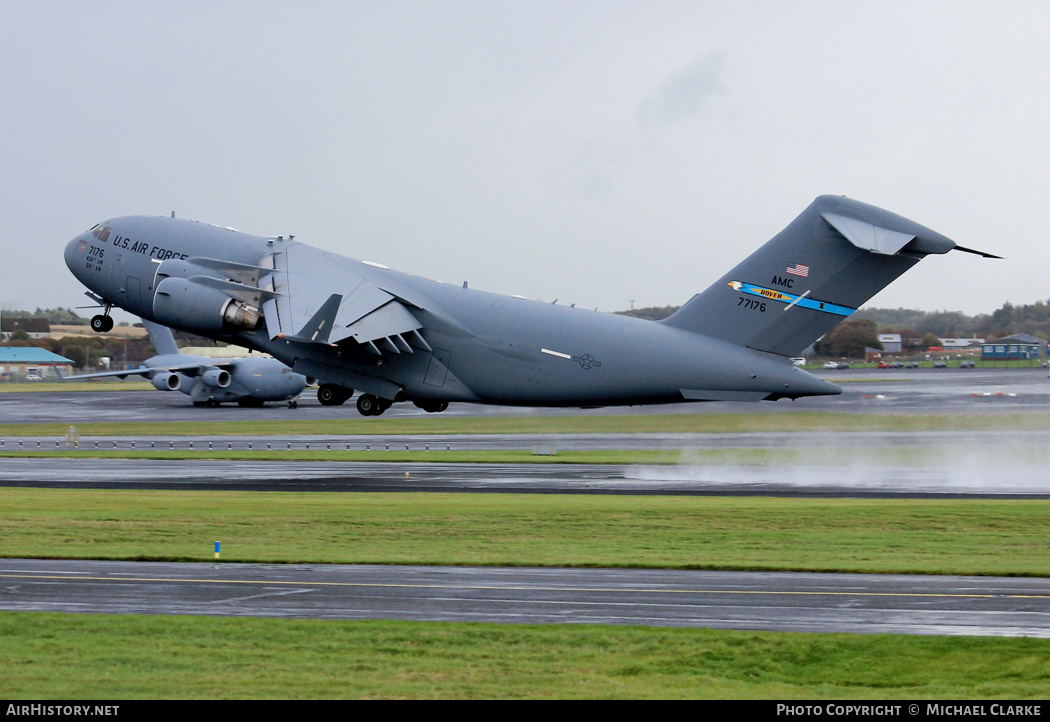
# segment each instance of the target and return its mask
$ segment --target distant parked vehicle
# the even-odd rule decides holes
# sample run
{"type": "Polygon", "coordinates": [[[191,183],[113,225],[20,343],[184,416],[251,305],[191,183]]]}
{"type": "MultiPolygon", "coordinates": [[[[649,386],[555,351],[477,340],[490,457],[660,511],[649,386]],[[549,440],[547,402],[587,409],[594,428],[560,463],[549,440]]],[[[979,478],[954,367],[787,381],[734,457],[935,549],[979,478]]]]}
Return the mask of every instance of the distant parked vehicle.
{"type": "Polygon", "coordinates": [[[850,369],[850,364],[846,362],[838,362],[837,367],[839,369],[850,369]]]}
{"type": "Polygon", "coordinates": [[[900,368],[904,368],[904,363],[899,361],[895,361],[890,364],[891,368],[897,369],[900,368]]]}
{"type": "Polygon", "coordinates": [[[947,362],[943,361],[936,361],[933,366],[933,368],[937,369],[942,368],[947,368],[947,362]]]}
{"type": "Polygon", "coordinates": [[[960,363],[960,368],[965,369],[972,369],[976,367],[975,361],[971,360],[965,360],[960,363]]]}
{"type": "Polygon", "coordinates": [[[35,374],[28,374],[25,378],[27,382],[38,382],[43,380],[42,376],[35,374]]]}
{"type": "Polygon", "coordinates": [[[907,362],[904,367],[908,369],[919,368],[919,363],[915,361],[910,361],[912,362],[907,362]]]}
{"type": "Polygon", "coordinates": [[[838,363],[833,361],[829,361],[824,363],[824,369],[838,369],[839,367],[838,363]]]}
{"type": "Polygon", "coordinates": [[[791,359],[791,360],[795,367],[801,367],[805,365],[806,361],[805,357],[795,357],[791,359]]]}
{"type": "Polygon", "coordinates": [[[891,365],[887,362],[881,361],[877,364],[877,368],[882,369],[892,368],[891,367],[891,365]]]}

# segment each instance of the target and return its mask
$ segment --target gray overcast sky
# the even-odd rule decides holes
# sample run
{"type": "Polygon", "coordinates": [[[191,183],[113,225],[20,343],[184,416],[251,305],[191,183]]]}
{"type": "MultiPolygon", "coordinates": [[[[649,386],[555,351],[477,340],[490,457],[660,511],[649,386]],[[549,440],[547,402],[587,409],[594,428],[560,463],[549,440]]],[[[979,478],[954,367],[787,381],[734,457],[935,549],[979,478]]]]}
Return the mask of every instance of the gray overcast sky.
{"type": "Polygon", "coordinates": [[[958,253],[929,258],[874,298],[869,305],[988,312],[1005,302],[1029,303],[1050,297],[1041,280],[1050,266],[1044,181],[1050,158],[1050,2],[891,2],[441,1],[299,2],[0,2],[0,203],[3,307],[83,306],[83,290],[61,261],[65,242],[98,221],[125,214],[178,215],[263,235],[290,233],[309,244],[449,282],[606,310],[683,303],[785,226],[818,194],[844,194],[904,215],[967,245],[1008,257],[996,262],[958,253]]]}

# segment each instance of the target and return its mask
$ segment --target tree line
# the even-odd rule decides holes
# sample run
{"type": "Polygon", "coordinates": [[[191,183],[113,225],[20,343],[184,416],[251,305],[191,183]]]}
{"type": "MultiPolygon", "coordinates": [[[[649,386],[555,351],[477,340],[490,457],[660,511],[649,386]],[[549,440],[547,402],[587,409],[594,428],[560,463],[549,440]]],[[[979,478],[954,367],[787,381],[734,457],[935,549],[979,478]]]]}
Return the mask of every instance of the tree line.
{"type": "MultiPolygon", "coordinates": [[[[981,338],[990,341],[1020,333],[1050,341],[1050,300],[1018,305],[1007,302],[990,314],[968,315],[958,311],[924,311],[916,309],[863,308],[837,326],[815,345],[815,351],[822,355],[854,357],[863,356],[865,348],[881,349],[877,335],[893,333],[901,335],[903,352],[917,352],[941,345],[942,338],[981,338]]],[[[639,308],[619,314],[655,320],[666,318],[678,310],[678,306],[639,308]]]]}

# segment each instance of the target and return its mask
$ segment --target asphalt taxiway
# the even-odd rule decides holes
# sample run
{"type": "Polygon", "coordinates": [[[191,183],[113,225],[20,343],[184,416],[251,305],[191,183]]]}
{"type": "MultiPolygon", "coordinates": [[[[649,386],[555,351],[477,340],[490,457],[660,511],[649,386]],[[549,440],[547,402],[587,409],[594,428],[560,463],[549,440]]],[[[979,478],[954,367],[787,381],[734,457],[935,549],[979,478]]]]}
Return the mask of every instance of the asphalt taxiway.
{"type": "Polygon", "coordinates": [[[170,614],[342,620],[374,619],[543,624],[603,624],[722,628],[781,631],[1050,637],[1050,579],[885,575],[717,572],[713,571],[320,565],[190,564],[0,559],[0,610],[119,614],[170,614]]]}

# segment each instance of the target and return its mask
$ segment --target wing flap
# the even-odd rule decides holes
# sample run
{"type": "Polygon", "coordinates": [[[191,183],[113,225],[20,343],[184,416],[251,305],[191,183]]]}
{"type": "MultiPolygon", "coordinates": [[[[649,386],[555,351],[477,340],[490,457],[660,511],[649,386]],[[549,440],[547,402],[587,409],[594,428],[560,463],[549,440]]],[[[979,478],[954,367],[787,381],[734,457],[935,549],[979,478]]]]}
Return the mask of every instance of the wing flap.
{"type": "Polygon", "coordinates": [[[431,349],[420,333],[423,326],[399,296],[348,268],[349,258],[337,264],[323,252],[302,244],[294,244],[272,255],[273,268],[266,282],[270,288],[257,290],[270,337],[281,335],[290,340],[331,344],[355,342],[371,353],[379,356],[414,353],[414,349],[431,349]]]}
{"type": "Polygon", "coordinates": [[[337,327],[330,336],[330,342],[336,342],[351,339],[361,344],[377,342],[380,348],[384,348],[391,353],[411,352],[411,344],[405,339],[401,337],[401,347],[389,337],[415,333],[424,326],[400,303],[392,299],[382,306],[344,327],[337,327]]]}

